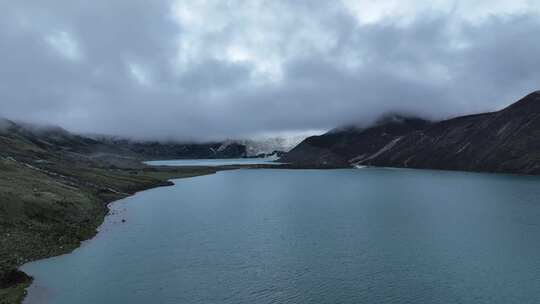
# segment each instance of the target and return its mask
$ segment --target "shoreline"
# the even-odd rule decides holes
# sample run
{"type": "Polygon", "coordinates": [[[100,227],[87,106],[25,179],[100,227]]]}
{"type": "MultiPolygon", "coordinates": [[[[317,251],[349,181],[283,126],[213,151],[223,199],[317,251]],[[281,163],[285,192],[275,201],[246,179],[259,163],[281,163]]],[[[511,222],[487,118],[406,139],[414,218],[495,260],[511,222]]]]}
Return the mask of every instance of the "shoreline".
{"type": "MultiPolygon", "coordinates": [[[[173,179],[181,179],[214,174],[221,171],[244,169],[271,169],[314,170],[341,169],[355,169],[354,167],[312,166],[308,166],[288,164],[251,164],[247,165],[228,165],[211,167],[205,166],[189,166],[184,167],[176,166],[167,166],[149,167],[135,170],[141,175],[147,177],[153,177],[151,184],[145,181],[138,187],[133,189],[128,193],[115,193],[115,196],[102,198],[100,203],[104,212],[95,215],[94,220],[86,226],[87,231],[93,231],[75,242],[69,243],[59,248],[55,247],[49,249],[48,254],[30,257],[15,267],[10,269],[6,280],[0,281],[0,292],[5,291],[6,299],[0,299],[0,304],[8,304],[23,303],[27,293],[27,289],[33,284],[33,278],[20,270],[21,266],[30,262],[70,253],[81,246],[82,242],[90,240],[98,234],[98,228],[104,223],[105,219],[110,213],[110,205],[118,201],[144,191],[161,187],[170,186],[174,185],[173,179]]],[[[435,171],[448,172],[461,172],[481,174],[490,174],[534,177],[534,175],[490,172],[484,172],[452,170],[426,169],[435,171]]],[[[422,168],[408,168],[367,166],[366,168],[398,169],[421,170],[427,170],[422,168]]]]}
{"type": "MultiPolygon", "coordinates": [[[[193,167],[183,167],[153,168],[146,168],[130,170],[130,174],[136,175],[135,179],[139,184],[135,185],[125,185],[124,189],[116,187],[108,189],[105,193],[93,193],[79,188],[81,193],[93,198],[95,212],[89,215],[89,220],[74,228],[77,231],[70,231],[60,232],[60,236],[56,242],[47,242],[35,245],[35,251],[14,248],[15,254],[21,257],[11,265],[1,265],[3,270],[0,274],[0,304],[22,304],[27,294],[27,288],[33,283],[33,278],[19,269],[26,263],[70,253],[81,246],[82,242],[87,241],[95,237],[98,233],[97,229],[103,224],[106,217],[110,211],[109,205],[117,201],[131,196],[140,192],[156,188],[175,185],[171,179],[180,179],[213,174],[227,168],[193,167]]],[[[119,181],[123,176],[118,176],[119,181]]],[[[122,169],[123,172],[129,169],[122,169]]],[[[8,236],[12,233],[7,232],[8,236]]]]}
{"type": "Polygon", "coordinates": [[[33,278],[20,269],[21,266],[31,262],[58,256],[70,253],[81,246],[82,242],[90,240],[96,236],[99,232],[97,229],[103,224],[110,211],[109,206],[117,201],[121,200],[147,190],[174,185],[172,180],[181,179],[214,174],[221,171],[244,169],[255,169],[288,168],[293,169],[295,168],[282,164],[278,165],[272,164],[244,164],[240,165],[202,166],[147,166],[141,169],[135,169],[138,175],[146,177],[152,177],[151,183],[143,183],[139,188],[131,189],[129,193],[116,192],[114,197],[103,198],[100,203],[104,212],[96,215],[93,222],[86,229],[93,231],[74,243],[66,244],[59,248],[55,247],[50,248],[48,254],[32,256],[26,259],[21,263],[13,268],[9,269],[8,282],[2,286],[3,281],[0,281],[0,296],[5,295],[8,299],[0,299],[0,304],[22,304],[27,294],[27,289],[33,284],[33,278]],[[11,278],[16,278],[16,280],[9,280],[11,278]]]}

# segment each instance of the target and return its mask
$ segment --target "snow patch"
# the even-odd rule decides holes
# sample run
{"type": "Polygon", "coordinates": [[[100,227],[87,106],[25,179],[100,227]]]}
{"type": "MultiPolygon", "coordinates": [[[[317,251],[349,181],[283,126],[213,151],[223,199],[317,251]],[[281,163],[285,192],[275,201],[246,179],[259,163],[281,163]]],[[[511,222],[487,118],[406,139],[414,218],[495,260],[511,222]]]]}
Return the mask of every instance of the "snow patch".
{"type": "Polygon", "coordinates": [[[456,154],[458,154],[465,150],[466,148],[470,146],[470,142],[468,143],[467,143],[456,152],[456,154]]]}
{"type": "Polygon", "coordinates": [[[375,158],[388,151],[394,147],[402,138],[403,137],[398,137],[390,142],[378,151],[372,155],[365,159],[354,164],[353,165],[355,166],[360,164],[364,162],[375,158]]]}

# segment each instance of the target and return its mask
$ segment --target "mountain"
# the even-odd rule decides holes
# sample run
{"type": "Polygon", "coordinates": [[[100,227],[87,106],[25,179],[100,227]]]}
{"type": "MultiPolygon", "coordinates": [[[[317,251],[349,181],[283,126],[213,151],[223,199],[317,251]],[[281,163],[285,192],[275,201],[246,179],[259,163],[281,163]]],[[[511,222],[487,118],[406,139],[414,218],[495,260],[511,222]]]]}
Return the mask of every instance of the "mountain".
{"type": "Polygon", "coordinates": [[[269,155],[282,154],[289,151],[301,142],[305,137],[301,135],[294,135],[290,136],[271,137],[252,140],[241,140],[237,142],[246,146],[247,154],[248,157],[255,157],[261,155],[269,155]]]}
{"type": "Polygon", "coordinates": [[[96,140],[72,134],[65,130],[59,127],[39,126],[28,124],[18,123],[5,119],[0,119],[0,155],[15,157],[39,157],[44,155],[48,152],[84,152],[99,144],[96,140]]]}
{"type": "Polygon", "coordinates": [[[281,161],[305,165],[321,165],[340,166],[363,165],[456,170],[534,174],[540,174],[540,90],[526,96],[517,102],[499,111],[459,117],[443,121],[430,123],[424,120],[407,118],[396,121],[386,120],[369,128],[331,132],[321,136],[307,139],[283,157],[281,161]]]}
{"type": "Polygon", "coordinates": [[[378,120],[373,126],[366,128],[360,128],[352,126],[335,129],[323,135],[309,137],[283,156],[279,161],[308,166],[348,166],[352,159],[372,156],[394,140],[408,133],[426,128],[431,122],[418,118],[408,117],[395,114],[389,114],[378,120]]]}
{"type": "Polygon", "coordinates": [[[53,152],[58,157],[61,153],[62,158],[74,158],[87,161],[97,160],[102,161],[125,159],[132,159],[136,161],[144,159],[219,158],[239,158],[247,156],[246,145],[234,142],[189,143],[177,142],[139,141],[102,136],[88,137],[74,134],[55,126],[40,126],[24,123],[18,123],[5,119],[0,119],[0,156],[6,156],[18,158],[47,159],[53,152]]]}
{"type": "Polygon", "coordinates": [[[495,112],[461,117],[439,122],[422,131],[414,132],[402,138],[391,148],[370,159],[359,159],[358,163],[368,165],[421,168],[514,173],[535,174],[540,174],[540,90],[528,95],[517,102],[502,110],[495,112]]]}
{"type": "Polygon", "coordinates": [[[242,158],[247,156],[246,146],[240,143],[228,141],[222,142],[198,143],[169,142],[147,141],[139,141],[124,139],[119,139],[107,137],[98,138],[100,143],[104,144],[107,149],[100,151],[105,153],[110,152],[114,154],[120,153],[124,155],[129,155],[147,159],[203,159],[226,158],[242,158]]]}

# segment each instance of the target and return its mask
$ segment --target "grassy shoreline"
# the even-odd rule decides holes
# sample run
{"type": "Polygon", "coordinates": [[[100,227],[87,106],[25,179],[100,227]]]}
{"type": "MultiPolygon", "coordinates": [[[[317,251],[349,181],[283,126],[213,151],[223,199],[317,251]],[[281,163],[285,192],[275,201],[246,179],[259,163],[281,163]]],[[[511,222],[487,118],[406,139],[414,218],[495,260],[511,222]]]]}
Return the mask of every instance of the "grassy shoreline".
{"type": "Polygon", "coordinates": [[[68,253],[79,247],[81,242],[93,238],[109,211],[108,204],[115,201],[133,195],[138,192],[158,187],[174,185],[170,180],[213,174],[219,171],[241,169],[323,169],[319,168],[266,164],[242,165],[174,167],[161,166],[157,167],[143,166],[136,162],[129,163],[132,166],[114,167],[106,167],[59,163],[49,166],[36,167],[10,158],[0,158],[0,304],[21,304],[26,294],[26,289],[32,284],[32,278],[18,269],[22,265],[29,262],[68,253]]]}
{"type": "Polygon", "coordinates": [[[109,211],[108,204],[112,202],[152,188],[174,185],[169,179],[187,178],[214,173],[221,169],[206,167],[160,167],[156,168],[142,167],[133,169],[127,168],[113,170],[93,167],[59,168],[49,171],[42,169],[29,167],[25,164],[11,159],[0,159],[0,304],[9,304],[22,303],[26,293],[26,288],[31,285],[33,279],[17,269],[28,262],[68,253],[79,247],[81,242],[94,237],[109,211]]]}

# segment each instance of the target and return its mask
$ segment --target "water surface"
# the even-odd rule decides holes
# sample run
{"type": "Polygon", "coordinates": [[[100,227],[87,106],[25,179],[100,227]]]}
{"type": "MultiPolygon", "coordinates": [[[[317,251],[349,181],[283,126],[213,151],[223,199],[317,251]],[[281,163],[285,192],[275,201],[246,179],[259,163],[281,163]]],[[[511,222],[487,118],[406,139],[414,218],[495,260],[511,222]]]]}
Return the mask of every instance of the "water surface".
{"type": "Polygon", "coordinates": [[[538,303],[540,296],[540,184],[539,178],[450,172],[376,169],[357,170],[238,170],[176,181],[176,186],[152,189],[112,204],[113,214],[107,218],[98,235],[71,254],[26,264],[22,269],[36,278],[30,290],[27,303],[146,303],[471,303],[538,303]]]}

